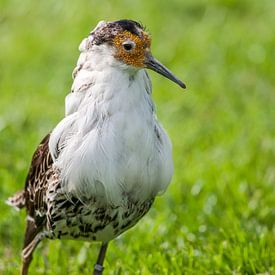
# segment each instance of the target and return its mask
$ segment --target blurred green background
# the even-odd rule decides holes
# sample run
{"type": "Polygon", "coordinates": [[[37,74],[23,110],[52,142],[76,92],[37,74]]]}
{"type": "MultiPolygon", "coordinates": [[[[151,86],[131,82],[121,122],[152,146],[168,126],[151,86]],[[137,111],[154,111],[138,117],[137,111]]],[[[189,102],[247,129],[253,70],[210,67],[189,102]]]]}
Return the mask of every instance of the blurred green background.
{"type": "MultiPolygon", "coordinates": [[[[275,114],[275,15],[275,1],[269,0],[224,0],[116,1],[68,1],[0,0],[0,219],[0,274],[18,274],[20,266],[20,255],[25,224],[25,211],[19,213],[4,204],[4,200],[14,192],[22,188],[33,151],[43,136],[51,130],[63,116],[65,95],[69,92],[72,83],[71,74],[79,54],[78,44],[100,20],[134,19],[145,24],[153,37],[152,50],[155,56],[180,77],[187,84],[188,90],[184,92],[174,84],[152,72],[153,91],[159,118],[170,135],[174,148],[175,174],[171,185],[164,196],[158,198],[150,213],[134,228],[112,243],[107,254],[105,274],[275,274],[275,114]]],[[[72,241],[44,241],[36,251],[30,274],[90,274],[97,255],[98,245],[72,241]]]]}

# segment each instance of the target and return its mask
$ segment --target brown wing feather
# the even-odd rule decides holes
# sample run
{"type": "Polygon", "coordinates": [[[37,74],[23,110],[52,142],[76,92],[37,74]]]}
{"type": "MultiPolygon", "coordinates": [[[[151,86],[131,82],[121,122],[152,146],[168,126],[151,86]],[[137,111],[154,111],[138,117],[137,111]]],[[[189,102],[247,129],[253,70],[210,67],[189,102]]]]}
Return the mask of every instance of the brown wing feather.
{"type": "Polygon", "coordinates": [[[45,207],[43,197],[45,190],[46,192],[49,177],[51,173],[51,169],[53,161],[50,154],[48,145],[50,136],[48,133],[41,142],[36,150],[33,155],[31,165],[25,183],[25,188],[19,191],[9,198],[7,199],[6,203],[18,209],[26,207],[29,215],[34,218],[34,214],[35,210],[41,211],[45,207]]]}
{"type": "Polygon", "coordinates": [[[52,173],[52,165],[53,161],[49,151],[48,143],[49,143],[50,134],[48,134],[41,142],[35,152],[33,156],[30,169],[26,179],[25,186],[25,198],[28,215],[32,217],[36,220],[36,215],[35,211],[39,211],[42,217],[46,210],[46,206],[44,200],[44,196],[48,186],[48,181],[52,173]]]}

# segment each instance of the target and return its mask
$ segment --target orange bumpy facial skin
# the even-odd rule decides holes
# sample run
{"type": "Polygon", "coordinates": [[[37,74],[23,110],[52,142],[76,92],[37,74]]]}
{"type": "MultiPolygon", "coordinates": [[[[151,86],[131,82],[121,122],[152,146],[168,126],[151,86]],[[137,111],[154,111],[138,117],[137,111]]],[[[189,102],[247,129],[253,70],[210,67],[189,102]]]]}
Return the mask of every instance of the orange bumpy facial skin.
{"type": "Polygon", "coordinates": [[[113,41],[113,43],[115,46],[117,50],[116,56],[115,57],[120,60],[129,65],[140,68],[144,67],[145,54],[150,51],[151,40],[149,36],[146,32],[142,32],[141,37],[135,35],[128,31],[124,31],[118,34],[117,34],[113,41]],[[123,47],[123,43],[127,41],[128,40],[129,40],[134,42],[136,46],[131,51],[127,52],[123,47]]]}

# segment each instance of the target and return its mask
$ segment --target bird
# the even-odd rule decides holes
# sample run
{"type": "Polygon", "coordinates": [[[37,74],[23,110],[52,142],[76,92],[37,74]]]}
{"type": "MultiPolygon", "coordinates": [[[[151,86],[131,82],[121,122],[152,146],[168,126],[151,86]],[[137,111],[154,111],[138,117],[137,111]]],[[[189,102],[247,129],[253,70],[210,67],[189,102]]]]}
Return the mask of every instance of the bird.
{"type": "Polygon", "coordinates": [[[26,208],[27,215],[25,235],[22,252],[22,275],[27,275],[35,249],[42,239],[66,239],[101,242],[101,245],[97,260],[93,268],[93,274],[98,275],[103,273],[106,251],[109,242],[136,224],[150,209],[156,196],[164,193],[170,183],[174,172],[172,154],[172,144],[166,132],[157,119],[154,103],[152,99],[152,85],[147,69],[152,70],[174,82],[182,88],[186,88],[185,84],[151,54],[151,36],[141,23],[127,19],[113,21],[100,21],[79,46],[80,55],[72,74],[73,82],[71,90],[65,98],[65,115],[52,131],[45,136],[34,152],[24,188],[9,198],[6,202],[17,209],[26,208]]]}

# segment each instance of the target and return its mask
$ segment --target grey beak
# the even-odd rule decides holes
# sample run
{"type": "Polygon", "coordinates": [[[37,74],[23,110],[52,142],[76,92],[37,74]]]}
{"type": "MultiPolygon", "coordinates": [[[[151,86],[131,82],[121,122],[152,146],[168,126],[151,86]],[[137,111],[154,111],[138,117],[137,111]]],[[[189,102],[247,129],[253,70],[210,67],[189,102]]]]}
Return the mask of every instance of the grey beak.
{"type": "Polygon", "coordinates": [[[181,87],[185,89],[186,87],[186,85],[181,81],[167,68],[163,65],[150,54],[147,56],[144,63],[146,68],[150,69],[160,74],[169,79],[177,84],[181,87]]]}

